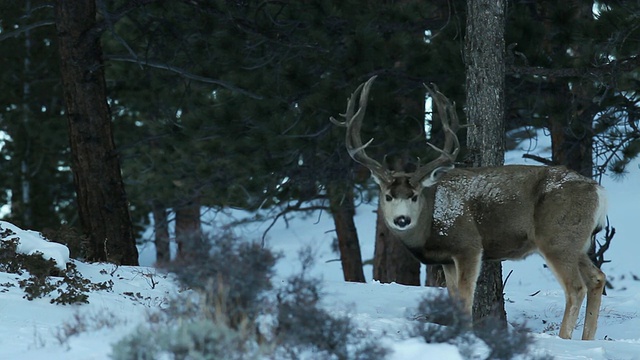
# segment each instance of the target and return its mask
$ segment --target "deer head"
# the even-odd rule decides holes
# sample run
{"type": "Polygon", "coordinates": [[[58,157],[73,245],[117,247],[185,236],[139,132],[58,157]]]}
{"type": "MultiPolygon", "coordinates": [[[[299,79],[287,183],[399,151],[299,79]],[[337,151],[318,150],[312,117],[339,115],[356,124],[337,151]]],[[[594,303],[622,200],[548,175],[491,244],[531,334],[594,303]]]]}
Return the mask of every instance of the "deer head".
{"type": "Polygon", "coordinates": [[[341,121],[331,118],[332,123],[347,128],[345,142],[349,155],[357,162],[368,168],[371,172],[373,178],[380,188],[380,202],[387,226],[397,231],[404,231],[411,230],[416,224],[422,210],[426,208],[422,189],[435,185],[443,175],[453,169],[455,160],[460,149],[460,145],[456,133],[459,127],[459,122],[454,105],[442,94],[435,87],[431,88],[425,85],[438,111],[442,124],[445,136],[444,146],[439,148],[429,142],[428,145],[440,154],[436,159],[426,164],[418,166],[414,172],[396,171],[389,170],[367,155],[366,148],[372,143],[373,139],[363,144],[360,134],[363,119],[366,111],[370,88],[377,76],[373,76],[365,83],[361,84],[349,98],[346,113],[341,115],[345,120],[341,121]],[[356,112],[357,101],[359,105],[356,112]]]}

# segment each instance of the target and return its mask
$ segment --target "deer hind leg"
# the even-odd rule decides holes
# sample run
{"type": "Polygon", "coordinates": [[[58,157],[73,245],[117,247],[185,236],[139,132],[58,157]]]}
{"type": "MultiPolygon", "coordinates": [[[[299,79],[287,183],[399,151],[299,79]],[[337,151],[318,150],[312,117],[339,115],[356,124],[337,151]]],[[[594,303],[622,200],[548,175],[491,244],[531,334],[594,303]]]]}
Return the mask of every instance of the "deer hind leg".
{"type": "Polygon", "coordinates": [[[566,304],[559,335],[562,339],[571,339],[573,331],[576,326],[581,305],[585,297],[587,290],[585,283],[581,275],[578,259],[573,259],[565,255],[564,257],[558,256],[545,256],[548,265],[552,269],[558,280],[563,287],[565,295],[566,304]]]}
{"type": "Polygon", "coordinates": [[[584,340],[594,340],[596,332],[603,290],[606,283],[606,277],[604,273],[593,264],[586,254],[580,258],[579,267],[583,280],[586,284],[587,288],[587,301],[585,315],[585,320],[582,338],[584,340]]]}

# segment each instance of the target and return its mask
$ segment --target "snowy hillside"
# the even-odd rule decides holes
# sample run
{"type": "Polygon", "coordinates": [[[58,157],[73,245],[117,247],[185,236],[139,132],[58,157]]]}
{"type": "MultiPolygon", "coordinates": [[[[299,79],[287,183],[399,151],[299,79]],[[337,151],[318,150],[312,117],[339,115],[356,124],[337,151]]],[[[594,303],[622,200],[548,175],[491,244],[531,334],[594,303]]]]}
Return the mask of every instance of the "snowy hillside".
{"type": "MultiPolygon", "coordinates": [[[[141,248],[141,262],[148,267],[118,267],[108,264],[88,264],[76,262],[79,273],[94,282],[114,281],[112,291],[92,291],[88,304],[67,306],[49,304],[50,297],[28,301],[23,298],[24,293],[17,284],[28,275],[0,273],[0,359],[109,359],[112,344],[131,331],[152,311],[162,306],[180,290],[171,278],[156,272],[151,266],[153,262],[153,248],[141,248]]],[[[640,250],[638,213],[640,194],[635,188],[640,182],[640,170],[636,162],[630,166],[630,174],[623,182],[605,181],[610,200],[610,219],[617,232],[606,258],[613,260],[603,267],[614,287],[603,300],[601,315],[595,341],[562,340],[556,337],[564,307],[564,297],[559,285],[537,254],[521,262],[504,262],[504,275],[513,271],[506,284],[505,293],[508,319],[512,323],[525,323],[536,338],[535,354],[550,354],[559,359],[640,359],[640,266],[637,259],[640,250]]],[[[323,278],[323,305],[333,313],[347,314],[360,329],[371,334],[383,336],[385,344],[394,350],[389,359],[459,359],[458,349],[450,345],[429,345],[406,336],[420,299],[426,294],[446,290],[371,282],[371,266],[365,268],[368,284],[343,283],[338,256],[330,250],[333,222],[327,213],[316,213],[308,217],[291,219],[286,223],[280,220],[267,235],[267,246],[286,255],[276,265],[278,277],[284,278],[298,271],[297,251],[304,246],[310,246],[318,258],[312,273],[323,278]]],[[[356,220],[364,259],[372,258],[375,217],[375,203],[359,206],[356,220]]],[[[227,213],[206,214],[206,222],[212,229],[244,216],[243,212],[231,211],[227,213]]],[[[237,234],[249,239],[259,239],[268,225],[261,223],[234,228],[237,234]]],[[[52,252],[63,258],[58,249],[52,250],[44,249],[49,245],[31,232],[22,232],[14,227],[14,231],[20,238],[30,238],[32,248],[40,245],[45,253],[52,252]]],[[[580,331],[575,331],[574,338],[579,336],[580,331]]],[[[582,314],[578,326],[582,324],[582,314]]]]}

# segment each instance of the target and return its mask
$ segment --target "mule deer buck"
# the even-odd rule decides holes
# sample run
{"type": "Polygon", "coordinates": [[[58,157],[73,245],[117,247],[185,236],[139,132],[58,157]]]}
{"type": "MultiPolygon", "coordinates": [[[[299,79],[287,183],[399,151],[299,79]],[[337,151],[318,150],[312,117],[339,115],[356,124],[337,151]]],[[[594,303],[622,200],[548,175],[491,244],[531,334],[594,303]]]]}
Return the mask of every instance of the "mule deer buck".
{"type": "Polygon", "coordinates": [[[560,338],[571,339],[585,294],[587,299],[586,312],[582,340],[592,340],[595,336],[605,278],[604,273],[594,265],[586,254],[591,244],[592,235],[601,230],[605,223],[607,201],[604,190],[594,181],[562,167],[530,166],[512,166],[469,168],[453,168],[460,146],[456,134],[459,124],[454,105],[436,89],[427,88],[437,109],[445,135],[444,147],[440,148],[428,144],[440,154],[438,158],[417,168],[414,172],[390,171],[366,154],[366,149],[373,139],[363,144],[360,132],[367,105],[369,91],[375,76],[359,86],[349,99],[343,122],[331,119],[337,125],[346,127],[346,148],[353,160],[367,167],[380,188],[380,204],[386,225],[422,263],[443,265],[449,295],[460,300],[466,312],[471,315],[474,292],[482,260],[521,259],[535,252],[540,253],[564,289],[566,305],[559,334],[560,338]],[[356,100],[359,95],[359,107],[356,112],[356,100]]]}

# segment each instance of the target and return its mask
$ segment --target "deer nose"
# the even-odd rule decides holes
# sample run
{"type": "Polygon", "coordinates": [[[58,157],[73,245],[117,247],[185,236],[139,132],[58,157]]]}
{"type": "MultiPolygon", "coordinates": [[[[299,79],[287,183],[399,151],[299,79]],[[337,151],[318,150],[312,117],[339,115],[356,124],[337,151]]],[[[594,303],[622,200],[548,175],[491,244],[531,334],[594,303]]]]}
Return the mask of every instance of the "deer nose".
{"type": "Polygon", "coordinates": [[[399,216],[394,219],[394,224],[398,226],[399,228],[403,228],[407,226],[411,223],[411,221],[410,217],[406,216],[399,216]]]}

